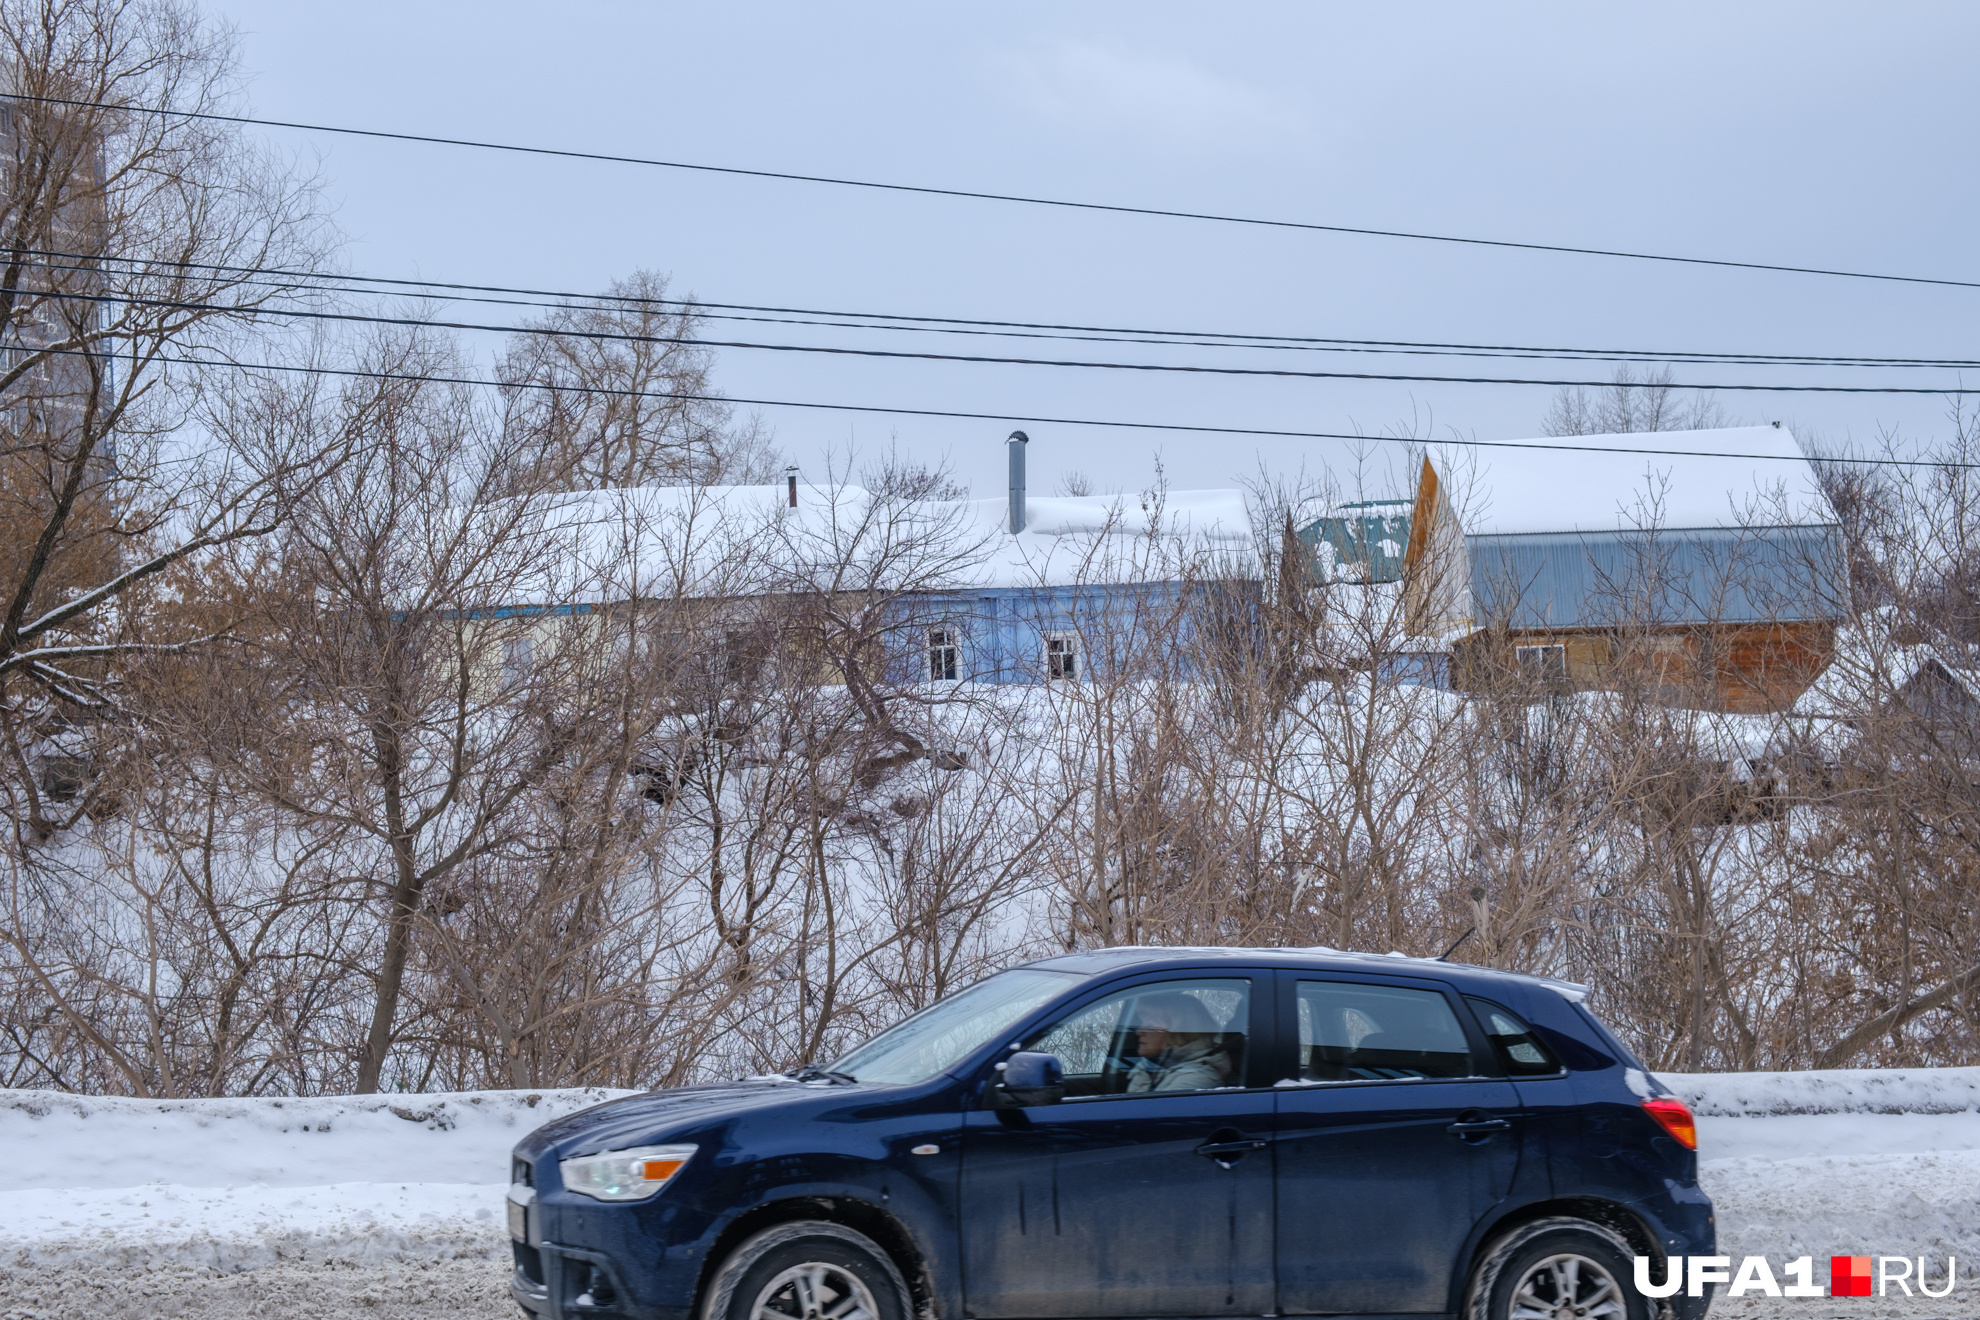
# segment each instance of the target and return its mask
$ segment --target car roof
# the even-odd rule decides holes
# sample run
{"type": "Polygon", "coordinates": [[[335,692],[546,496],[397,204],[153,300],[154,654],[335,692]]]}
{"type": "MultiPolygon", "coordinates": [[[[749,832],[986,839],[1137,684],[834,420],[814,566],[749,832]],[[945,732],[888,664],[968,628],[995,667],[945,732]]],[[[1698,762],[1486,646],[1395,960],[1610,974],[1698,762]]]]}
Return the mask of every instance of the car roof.
{"type": "Polygon", "coordinates": [[[1437,976],[1467,993],[1490,994],[1495,986],[1511,982],[1548,988],[1576,1003],[1587,996],[1587,986],[1554,978],[1394,953],[1378,954],[1340,950],[1324,946],[1285,948],[1229,947],[1153,947],[1123,946],[1074,952],[1031,962],[1027,966],[1089,974],[1208,966],[1239,961],[1285,969],[1437,976]]]}

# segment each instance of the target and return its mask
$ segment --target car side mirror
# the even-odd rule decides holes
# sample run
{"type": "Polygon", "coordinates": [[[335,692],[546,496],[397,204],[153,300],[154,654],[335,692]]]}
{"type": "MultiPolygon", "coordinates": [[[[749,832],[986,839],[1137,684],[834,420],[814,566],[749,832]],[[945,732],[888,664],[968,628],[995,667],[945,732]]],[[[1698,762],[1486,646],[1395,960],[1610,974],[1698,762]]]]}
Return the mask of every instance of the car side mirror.
{"type": "Polygon", "coordinates": [[[1002,1104],[1012,1106],[1028,1106],[1059,1103],[1064,1097],[1064,1076],[1062,1063],[1055,1055],[1035,1051],[1019,1051],[997,1066],[1000,1075],[992,1090],[1002,1104]]]}

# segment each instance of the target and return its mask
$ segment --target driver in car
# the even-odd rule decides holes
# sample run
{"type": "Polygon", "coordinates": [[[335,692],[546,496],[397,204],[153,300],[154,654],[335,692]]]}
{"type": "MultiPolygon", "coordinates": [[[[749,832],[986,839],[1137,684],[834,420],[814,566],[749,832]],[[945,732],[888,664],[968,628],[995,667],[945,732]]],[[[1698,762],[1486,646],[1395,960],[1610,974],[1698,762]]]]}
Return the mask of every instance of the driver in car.
{"type": "Polygon", "coordinates": [[[1125,1089],[1129,1093],[1209,1089],[1225,1085],[1232,1071],[1232,1059],[1220,1041],[1218,1029],[1205,1006],[1198,999],[1178,993],[1149,997],[1137,1005],[1136,1052],[1125,1089]]]}

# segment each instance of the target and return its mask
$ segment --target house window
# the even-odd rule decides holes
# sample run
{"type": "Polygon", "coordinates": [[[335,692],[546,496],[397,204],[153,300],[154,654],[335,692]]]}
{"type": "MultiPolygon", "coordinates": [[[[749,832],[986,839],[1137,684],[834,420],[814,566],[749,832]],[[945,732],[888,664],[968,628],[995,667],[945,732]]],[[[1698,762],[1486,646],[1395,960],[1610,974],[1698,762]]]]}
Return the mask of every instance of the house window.
{"type": "Polygon", "coordinates": [[[958,677],[960,652],[959,637],[956,630],[949,628],[933,628],[928,631],[928,677],[931,682],[956,681],[958,677]]]}
{"type": "Polygon", "coordinates": [[[1530,682],[1555,686],[1565,685],[1568,678],[1565,644],[1538,644],[1515,646],[1515,661],[1521,677],[1530,682]]]}
{"type": "Polygon", "coordinates": [[[502,679],[505,686],[515,686],[527,682],[533,671],[533,639],[526,635],[504,640],[502,650],[502,679]]]}
{"type": "Polygon", "coordinates": [[[1079,643],[1077,635],[1069,632],[1046,633],[1045,642],[1045,666],[1047,679],[1075,681],[1079,678],[1079,643]]]}

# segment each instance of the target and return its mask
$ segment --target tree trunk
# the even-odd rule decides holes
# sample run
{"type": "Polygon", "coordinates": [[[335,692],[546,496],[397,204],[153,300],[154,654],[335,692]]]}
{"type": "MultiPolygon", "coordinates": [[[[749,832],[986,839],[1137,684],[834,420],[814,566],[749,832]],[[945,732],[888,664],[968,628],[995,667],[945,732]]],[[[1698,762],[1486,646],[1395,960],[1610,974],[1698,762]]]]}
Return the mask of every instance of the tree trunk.
{"type": "Polygon", "coordinates": [[[395,876],[388,919],[385,955],[378,979],[373,1013],[359,1067],[356,1094],[369,1094],[378,1091],[383,1069],[394,1039],[394,1025],[423,884],[415,864],[413,841],[408,835],[402,786],[402,759],[396,731],[383,727],[374,732],[395,876]]]}

